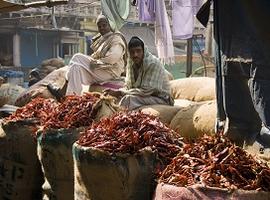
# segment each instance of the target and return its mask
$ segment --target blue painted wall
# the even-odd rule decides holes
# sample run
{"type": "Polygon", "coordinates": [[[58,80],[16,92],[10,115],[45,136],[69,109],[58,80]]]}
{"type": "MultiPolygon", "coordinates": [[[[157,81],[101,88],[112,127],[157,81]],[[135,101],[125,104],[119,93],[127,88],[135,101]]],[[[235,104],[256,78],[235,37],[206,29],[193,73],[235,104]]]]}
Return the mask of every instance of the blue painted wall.
{"type": "Polygon", "coordinates": [[[24,67],[34,67],[40,65],[43,60],[54,57],[53,52],[53,47],[54,39],[58,37],[58,33],[56,32],[49,31],[29,30],[21,30],[20,33],[21,39],[21,65],[24,67]]]}

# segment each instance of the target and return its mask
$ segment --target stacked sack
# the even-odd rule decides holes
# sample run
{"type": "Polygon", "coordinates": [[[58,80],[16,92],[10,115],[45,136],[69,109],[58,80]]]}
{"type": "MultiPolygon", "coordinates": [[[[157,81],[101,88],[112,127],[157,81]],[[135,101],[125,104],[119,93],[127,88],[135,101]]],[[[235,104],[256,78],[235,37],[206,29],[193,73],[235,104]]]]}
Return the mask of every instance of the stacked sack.
{"type": "Polygon", "coordinates": [[[59,69],[65,66],[64,60],[61,58],[52,58],[50,59],[49,59],[42,61],[41,66],[39,69],[40,73],[40,76],[42,79],[55,70],[59,69]]]}
{"type": "Polygon", "coordinates": [[[50,117],[44,124],[42,128],[38,132],[38,157],[42,165],[42,167],[45,177],[45,182],[42,187],[43,195],[43,199],[47,199],[62,200],[60,199],[70,200],[74,199],[73,196],[74,181],[72,153],[72,145],[79,137],[79,133],[89,126],[95,121],[98,121],[105,116],[109,116],[115,112],[117,108],[113,104],[111,98],[104,97],[97,93],[86,93],[81,96],[68,96],[64,99],[50,116],[50,117]]]}
{"type": "Polygon", "coordinates": [[[156,105],[144,106],[139,109],[143,112],[149,114],[159,117],[161,121],[169,125],[173,129],[180,133],[183,137],[190,138],[195,138],[200,136],[204,134],[213,134],[215,130],[216,111],[215,90],[215,79],[207,77],[193,77],[191,78],[186,78],[178,79],[170,81],[171,94],[175,102],[174,106],[160,105],[156,105]]]}
{"type": "Polygon", "coordinates": [[[214,78],[204,77],[193,77],[189,78],[184,78],[170,81],[171,93],[172,97],[175,99],[184,99],[197,102],[213,100],[216,98],[215,93],[215,80],[214,78]]]}
{"type": "Polygon", "coordinates": [[[94,94],[90,93],[82,96],[67,96],[60,104],[52,99],[36,98],[23,107],[18,109],[14,114],[9,117],[4,119],[0,133],[0,164],[7,173],[3,173],[1,177],[0,193],[1,199],[41,199],[41,195],[45,199],[73,199],[73,164],[71,151],[72,147],[72,143],[78,139],[79,133],[83,128],[91,125],[93,121],[113,113],[116,109],[110,98],[103,97],[99,94],[94,94]],[[43,173],[46,175],[44,184],[43,173]],[[38,155],[37,152],[37,142],[38,144],[38,155]]]}
{"type": "Polygon", "coordinates": [[[36,83],[16,97],[15,105],[20,107],[25,105],[31,101],[33,99],[38,97],[47,98],[54,98],[54,96],[48,91],[47,86],[49,83],[55,85],[56,87],[63,88],[66,82],[66,77],[65,77],[68,66],[65,67],[65,65],[63,59],[57,58],[53,58],[51,59],[45,60],[41,63],[41,67],[37,69],[40,71],[40,75],[39,73],[41,80],[36,83]]]}
{"type": "Polygon", "coordinates": [[[73,146],[73,151],[75,183],[74,191],[76,200],[83,199],[96,199],[105,200],[110,199],[115,200],[122,199],[126,200],[131,199],[135,200],[146,199],[152,199],[152,195],[155,185],[154,181],[156,176],[155,172],[164,168],[181,149],[182,144],[181,139],[176,133],[165,125],[157,118],[140,112],[139,112],[119,112],[109,118],[105,118],[91,126],[82,133],[79,139],[73,146]]]}
{"type": "Polygon", "coordinates": [[[0,84],[0,107],[1,107],[6,104],[13,105],[15,105],[16,100],[25,90],[24,88],[18,85],[16,85],[8,83],[3,83],[5,84],[0,84]]]}
{"type": "Polygon", "coordinates": [[[37,146],[35,133],[43,123],[47,120],[49,115],[55,108],[57,104],[53,99],[44,99],[39,98],[34,100],[25,106],[16,110],[17,111],[7,118],[5,118],[0,131],[0,164],[3,171],[0,177],[1,181],[0,190],[0,199],[41,199],[41,188],[43,181],[43,177],[41,167],[36,152],[36,146],[37,146]]]}

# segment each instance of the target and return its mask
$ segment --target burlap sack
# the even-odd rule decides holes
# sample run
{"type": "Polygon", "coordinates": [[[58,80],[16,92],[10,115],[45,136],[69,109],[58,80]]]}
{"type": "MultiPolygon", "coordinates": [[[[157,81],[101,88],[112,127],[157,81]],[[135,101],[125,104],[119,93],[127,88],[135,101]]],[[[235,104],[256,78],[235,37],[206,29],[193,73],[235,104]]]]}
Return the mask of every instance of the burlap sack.
{"type": "Polygon", "coordinates": [[[143,106],[137,109],[137,110],[141,110],[144,113],[149,114],[154,116],[159,117],[162,122],[169,125],[174,116],[178,113],[180,109],[191,105],[195,103],[191,101],[183,99],[176,99],[174,105],[175,106],[163,105],[158,104],[156,105],[149,105],[143,106]]]}
{"type": "Polygon", "coordinates": [[[42,165],[42,169],[45,177],[45,181],[42,187],[43,195],[43,200],[47,199],[54,200],[74,200],[74,174],[72,154],[72,144],[77,140],[79,136],[79,132],[83,130],[83,128],[75,128],[73,129],[64,129],[41,131],[38,134],[38,157],[42,165]]]}
{"type": "MultiPolygon", "coordinates": [[[[72,156],[72,147],[73,143],[77,140],[79,136],[79,132],[83,131],[83,127],[79,128],[67,129],[61,129],[55,130],[52,129],[44,131],[40,131],[38,134],[38,157],[41,162],[43,171],[45,176],[45,182],[42,187],[43,191],[43,199],[64,200],[70,200],[74,199],[74,177],[73,168],[74,166],[72,156]]],[[[94,121],[99,121],[101,118],[109,116],[116,112],[116,108],[114,106],[111,98],[101,97],[99,101],[95,105],[93,109],[96,114],[94,121]]]]}
{"type": "Polygon", "coordinates": [[[49,59],[42,61],[41,66],[42,67],[50,66],[58,68],[64,67],[65,65],[64,60],[60,58],[52,58],[50,59],[49,59]]]}
{"type": "Polygon", "coordinates": [[[269,200],[270,196],[270,192],[256,191],[252,191],[240,190],[230,191],[226,189],[215,188],[211,187],[204,187],[200,185],[196,185],[187,187],[179,187],[171,185],[161,183],[157,186],[153,200],[254,200],[269,200]]]}
{"type": "Polygon", "coordinates": [[[14,105],[16,100],[25,90],[24,88],[20,86],[7,83],[0,85],[0,104],[4,105],[5,104],[14,105]]]}
{"type": "Polygon", "coordinates": [[[43,181],[44,181],[40,163],[39,163],[36,152],[36,141],[33,136],[34,132],[37,128],[36,124],[32,121],[20,121],[16,122],[10,122],[2,124],[2,128],[0,132],[0,171],[1,169],[0,178],[0,199],[25,200],[30,200],[37,199],[37,200],[41,198],[41,188],[43,181]]]}
{"type": "Polygon", "coordinates": [[[181,108],[181,106],[177,106],[159,105],[147,105],[149,106],[144,106],[139,108],[138,110],[140,110],[144,113],[152,115],[160,118],[161,121],[166,124],[170,124],[170,123],[172,119],[181,108]]]}
{"type": "Polygon", "coordinates": [[[110,116],[116,112],[120,109],[119,106],[114,103],[114,98],[105,96],[101,96],[99,102],[96,104],[94,109],[95,109],[97,113],[96,113],[94,121],[98,121],[104,117],[106,117],[110,116]]]}
{"type": "Polygon", "coordinates": [[[50,59],[45,60],[41,63],[41,67],[38,68],[39,72],[39,74],[42,79],[55,70],[56,70],[65,66],[64,60],[61,58],[52,58],[50,59]]]}
{"type": "Polygon", "coordinates": [[[15,103],[16,106],[23,106],[30,102],[33,98],[39,97],[48,98],[54,98],[54,96],[48,91],[47,86],[50,83],[60,88],[63,88],[66,82],[66,77],[65,79],[66,72],[68,67],[66,66],[52,72],[43,79],[30,87],[18,97],[15,103]]]}
{"type": "Polygon", "coordinates": [[[197,101],[195,102],[212,100],[216,99],[215,90],[215,80],[214,78],[204,77],[193,77],[191,78],[184,78],[170,81],[171,93],[171,94],[174,99],[186,99],[192,101],[197,101]]]}
{"type": "Polygon", "coordinates": [[[57,67],[49,66],[44,66],[40,68],[38,68],[40,77],[42,80],[44,78],[49,74],[54,71],[58,69],[57,67]]]}
{"type": "Polygon", "coordinates": [[[143,150],[137,154],[132,155],[128,154],[122,154],[112,155],[106,152],[98,150],[94,148],[86,147],[82,147],[76,143],[73,144],[73,152],[75,179],[75,200],[86,200],[90,199],[95,200],[136,200],[148,200],[152,199],[152,175],[154,163],[154,155],[152,151],[148,149],[143,150]]]}
{"type": "Polygon", "coordinates": [[[194,104],[182,109],[175,115],[170,124],[170,127],[175,130],[181,134],[181,136],[188,138],[196,138],[204,134],[214,134],[215,129],[216,111],[216,102],[214,101],[211,101],[207,102],[202,102],[194,104]]]}
{"type": "Polygon", "coordinates": [[[175,99],[174,102],[174,106],[186,107],[192,105],[196,103],[197,102],[189,101],[191,100],[181,99],[175,99]]]}

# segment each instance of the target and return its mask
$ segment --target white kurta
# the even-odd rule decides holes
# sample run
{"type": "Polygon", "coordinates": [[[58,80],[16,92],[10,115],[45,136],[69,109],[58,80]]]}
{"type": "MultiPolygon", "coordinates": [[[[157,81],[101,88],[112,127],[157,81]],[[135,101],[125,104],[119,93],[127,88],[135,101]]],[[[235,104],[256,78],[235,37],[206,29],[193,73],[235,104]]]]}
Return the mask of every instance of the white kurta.
{"type": "Polygon", "coordinates": [[[123,59],[126,49],[125,43],[120,36],[115,36],[110,42],[109,47],[104,56],[102,57],[97,56],[98,54],[102,55],[99,52],[103,51],[107,44],[105,42],[101,44],[94,54],[95,55],[89,56],[79,53],[75,54],[72,58],[69,64],[69,68],[66,77],[68,81],[67,90],[66,95],[76,94],[77,95],[81,95],[84,91],[89,89],[89,88],[93,83],[102,82],[120,77],[121,73],[124,71],[125,63],[123,59]]]}

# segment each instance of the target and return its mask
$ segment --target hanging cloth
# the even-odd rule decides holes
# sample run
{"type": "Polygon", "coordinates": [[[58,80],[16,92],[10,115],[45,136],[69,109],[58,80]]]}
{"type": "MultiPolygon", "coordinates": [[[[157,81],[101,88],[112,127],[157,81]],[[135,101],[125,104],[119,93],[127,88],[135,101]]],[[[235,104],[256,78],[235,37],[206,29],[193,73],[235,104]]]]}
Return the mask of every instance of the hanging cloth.
{"type": "Polygon", "coordinates": [[[173,38],[176,39],[187,39],[192,38],[193,34],[194,24],[194,15],[196,15],[199,9],[202,4],[202,0],[172,0],[172,14],[173,34],[173,38]]]}
{"type": "Polygon", "coordinates": [[[139,20],[145,22],[154,22],[155,20],[155,10],[156,0],[139,0],[137,3],[138,10],[139,14],[139,20]]]}
{"type": "Polygon", "coordinates": [[[156,0],[156,4],[155,7],[156,11],[155,13],[156,17],[155,32],[155,42],[157,46],[158,56],[163,62],[169,64],[174,63],[174,49],[172,37],[171,30],[167,13],[164,0],[156,0]]]}
{"type": "Polygon", "coordinates": [[[126,19],[128,18],[130,10],[130,1],[128,0],[101,0],[101,8],[102,12],[108,19],[113,30],[119,30],[124,24],[126,19]]]}

